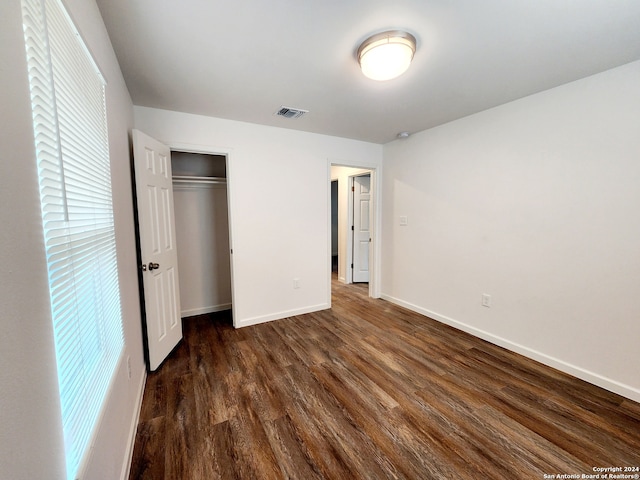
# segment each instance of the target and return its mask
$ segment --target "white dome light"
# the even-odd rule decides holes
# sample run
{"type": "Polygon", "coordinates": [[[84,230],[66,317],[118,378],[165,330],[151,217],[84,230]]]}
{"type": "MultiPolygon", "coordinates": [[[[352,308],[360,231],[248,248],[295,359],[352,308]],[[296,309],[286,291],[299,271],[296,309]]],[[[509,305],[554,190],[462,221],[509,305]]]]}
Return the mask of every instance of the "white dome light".
{"type": "Polygon", "coordinates": [[[406,71],[409,67],[416,49],[416,40],[414,36],[406,32],[400,31],[387,31],[370,37],[362,43],[358,50],[357,55],[363,74],[369,78],[380,81],[388,80],[397,77],[406,71]]]}

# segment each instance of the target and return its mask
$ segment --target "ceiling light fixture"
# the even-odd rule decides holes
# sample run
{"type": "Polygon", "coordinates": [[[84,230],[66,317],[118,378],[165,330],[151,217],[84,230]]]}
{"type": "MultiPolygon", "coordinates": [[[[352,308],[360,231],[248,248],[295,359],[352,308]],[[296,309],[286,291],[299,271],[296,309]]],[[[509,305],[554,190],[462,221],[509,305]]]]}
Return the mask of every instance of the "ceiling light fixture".
{"type": "Polygon", "coordinates": [[[394,30],[380,33],[372,36],[365,40],[358,49],[357,53],[357,57],[363,73],[365,76],[374,80],[382,81],[394,78],[405,72],[409,67],[414,55],[416,48],[416,38],[408,32],[394,30]]]}

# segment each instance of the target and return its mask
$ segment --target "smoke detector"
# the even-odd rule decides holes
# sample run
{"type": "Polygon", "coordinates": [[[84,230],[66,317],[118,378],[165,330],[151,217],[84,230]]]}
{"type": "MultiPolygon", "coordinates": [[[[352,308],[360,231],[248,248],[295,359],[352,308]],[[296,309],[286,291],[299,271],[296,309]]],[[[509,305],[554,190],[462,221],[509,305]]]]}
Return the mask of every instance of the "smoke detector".
{"type": "Polygon", "coordinates": [[[293,119],[298,118],[309,112],[307,110],[283,106],[281,106],[279,110],[274,113],[274,115],[284,117],[289,119],[293,119]]]}

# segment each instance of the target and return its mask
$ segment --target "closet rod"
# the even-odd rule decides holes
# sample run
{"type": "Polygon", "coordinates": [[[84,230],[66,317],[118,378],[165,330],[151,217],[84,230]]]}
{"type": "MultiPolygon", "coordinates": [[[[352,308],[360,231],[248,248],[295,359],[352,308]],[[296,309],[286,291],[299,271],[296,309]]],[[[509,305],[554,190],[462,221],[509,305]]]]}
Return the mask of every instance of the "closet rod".
{"type": "Polygon", "coordinates": [[[222,177],[215,177],[193,176],[179,176],[177,175],[172,177],[173,183],[186,183],[209,184],[226,184],[227,182],[226,178],[222,177]]]}

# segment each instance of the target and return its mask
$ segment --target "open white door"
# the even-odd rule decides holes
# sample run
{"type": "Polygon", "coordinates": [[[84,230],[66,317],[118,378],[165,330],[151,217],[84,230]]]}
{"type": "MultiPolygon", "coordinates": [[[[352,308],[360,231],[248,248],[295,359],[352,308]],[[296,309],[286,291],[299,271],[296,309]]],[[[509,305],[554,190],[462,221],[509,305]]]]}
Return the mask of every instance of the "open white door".
{"type": "Polygon", "coordinates": [[[170,151],[168,147],[137,130],[133,130],[134,160],[140,242],[146,318],[146,334],[148,347],[149,367],[150,371],[155,371],[182,338],[182,325],[180,315],[180,308],[174,211],[170,151]]]}
{"type": "Polygon", "coordinates": [[[370,174],[353,177],[353,244],[353,282],[369,282],[369,261],[371,234],[370,230],[371,220],[371,207],[370,174]]]}

